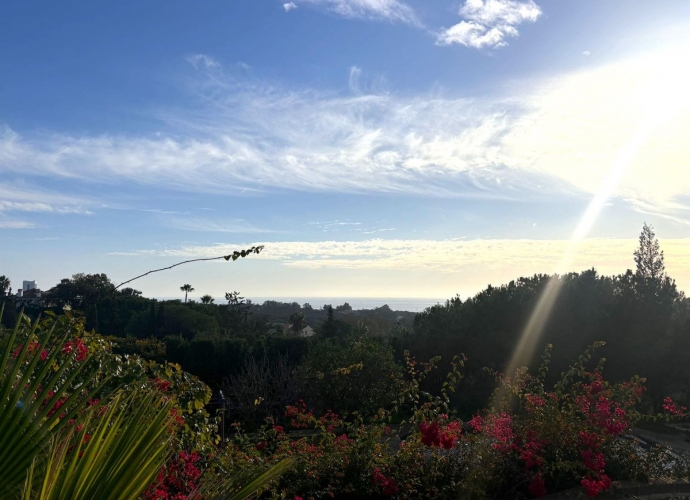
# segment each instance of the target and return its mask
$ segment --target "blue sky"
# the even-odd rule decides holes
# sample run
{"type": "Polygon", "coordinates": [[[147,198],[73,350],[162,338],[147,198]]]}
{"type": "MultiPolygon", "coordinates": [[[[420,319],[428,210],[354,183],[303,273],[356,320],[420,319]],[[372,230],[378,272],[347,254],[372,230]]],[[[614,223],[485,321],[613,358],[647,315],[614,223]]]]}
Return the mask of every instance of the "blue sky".
{"type": "Polygon", "coordinates": [[[445,297],[471,294],[486,286],[533,273],[595,267],[606,274],[632,267],[632,253],[643,220],[653,224],[666,250],[667,268],[683,288],[690,285],[690,112],[690,5],[687,1],[409,0],[234,1],[5,2],[0,7],[0,271],[16,283],[34,278],[43,289],[76,272],[105,272],[116,282],[184,258],[216,256],[250,244],[266,244],[262,257],[235,263],[192,264],[135,283],[148,296],[174,296],[182,283],[191,283],[199,294],[239,290],[249,297],[445,297]]]}

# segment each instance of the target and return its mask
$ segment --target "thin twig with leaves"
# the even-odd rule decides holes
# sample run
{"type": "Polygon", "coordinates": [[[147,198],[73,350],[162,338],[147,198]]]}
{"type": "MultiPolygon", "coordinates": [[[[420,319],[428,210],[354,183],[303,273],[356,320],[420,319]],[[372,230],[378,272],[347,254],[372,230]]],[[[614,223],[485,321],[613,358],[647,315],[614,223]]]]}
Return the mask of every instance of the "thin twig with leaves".
{"type": "Polygon", "coordinates": [[[145,273],[123,282],[116,286],[115,291],[122,286],[140,278],[141,278],[153,273],[171,269],[180,265],[195,262],[204,261],[208,261],[224,259],[227,261],[231,260],[234,261],[241,257],[241,259],[253,253],[258,255],[265,247],[262,245],[258,246],[254,246],[248,249],[239,251],[235,251],[231,254],[222,256],[207,258],[201,258],[188,260],[166,267],[149,271],[145,273]]]}

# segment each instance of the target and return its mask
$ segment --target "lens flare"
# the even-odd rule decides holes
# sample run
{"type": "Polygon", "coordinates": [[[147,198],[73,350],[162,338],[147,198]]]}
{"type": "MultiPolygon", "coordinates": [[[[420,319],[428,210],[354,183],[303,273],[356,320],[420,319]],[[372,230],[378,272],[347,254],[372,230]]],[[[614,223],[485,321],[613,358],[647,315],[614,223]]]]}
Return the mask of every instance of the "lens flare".
{"type": "MultiPolygon", "coordinates": [[[[568,271],[583,239],[587,236],[607,201],[615,191],[628,167],[635,157],[637,153],[649,136],[655,120],[649,120],[641,126],[633,137],[621,150],[609,173],[603,182],[581,218],[572,236],[568,247],[556,270],[556,274],[552,277],[542,293],[526,325],[514,350],[506,371],[507,374],[513,374],[518,368],[529,365],[532,360],[547,321],[560,292],[563,282],[559,275],[568,271]]],[[[500,401],[502,395],[499,391],[497,401],[500,401]]]]}

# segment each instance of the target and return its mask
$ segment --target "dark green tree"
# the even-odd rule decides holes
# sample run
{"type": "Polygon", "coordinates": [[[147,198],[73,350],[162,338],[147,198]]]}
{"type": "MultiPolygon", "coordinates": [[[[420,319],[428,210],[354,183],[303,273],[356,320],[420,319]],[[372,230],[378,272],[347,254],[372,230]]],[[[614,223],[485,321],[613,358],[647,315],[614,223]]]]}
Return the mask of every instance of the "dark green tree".
{"type": "Polygon", "coordinates": [[[636,276],[642,278],[646,278],[657,281],[661,281],[666,277],[664,259],[664,253],[661,249],[652,227],[644,223],[642,231],[639,237],[639,247],[634,253],[634,258],[636,265],[636,276]]]}
{"type": "Polygon", "coordinates": [[[157,324],[156,309],[155,304],[156,302],[154,298],[150,303],[149,314],[149,330],[151,338],[157,338],[157,324]]]}
{"type": "Polygon", "coordinates": [[[202,304],[208,305],[213,303],[214,302],[214,298],[210,295],[207,294],[200,297],[202,304]]]}
{"type": "Polygon", "coordinates": [[[0,277],[0,297],[4,297],[8,295],[8,294],[11,289],[10,287],[11,283],[10,279],[4,275],[3,275],[1,276],[0,277]]]}
{"type": "Polygon", "coordinates": [[[291,325],[291,329],[296,335],[300,331],[305,328],[306,324],[306,320],[304,314],[298,311],[290,315],[289,321],[291,325]]]}

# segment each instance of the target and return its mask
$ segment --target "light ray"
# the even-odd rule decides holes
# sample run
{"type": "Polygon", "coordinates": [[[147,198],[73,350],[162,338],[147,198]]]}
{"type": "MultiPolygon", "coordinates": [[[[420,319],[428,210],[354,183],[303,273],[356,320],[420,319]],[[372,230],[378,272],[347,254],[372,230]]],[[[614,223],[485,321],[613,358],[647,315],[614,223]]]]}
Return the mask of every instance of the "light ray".
{"type": "MultiPolygon", "coordinates": [[[[572,235],[568,248],[558,265],[556,273],[549,281],[542,293],[525,327],[515,348],[505,373],[511,375],[520,367],[529,365],[533,358],[540,339],[563,283],[560,275],[567,272],[573,262],[582,241],[590,231],[606,203],[617,188],[626,171],[638,152],[649,136],[655,122],[651,118],[642,124],[630,141],[624,145],[612,167],[585,211],[572,235]]],[[[496,403],[503,398],[499,392],[496,403]]]]}

